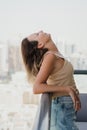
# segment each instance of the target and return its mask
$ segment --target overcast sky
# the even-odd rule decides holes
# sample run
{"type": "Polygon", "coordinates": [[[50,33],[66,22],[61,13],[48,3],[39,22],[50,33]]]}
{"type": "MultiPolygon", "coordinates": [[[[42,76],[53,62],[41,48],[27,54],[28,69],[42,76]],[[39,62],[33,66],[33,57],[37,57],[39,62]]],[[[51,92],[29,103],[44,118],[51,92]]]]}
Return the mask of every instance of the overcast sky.
{"type": "Polygon", "coordinates": [[[0,0],[0,41],[6,41],[11,39],[15,39],[15,40],[20,37],[24,37],[32,33],[32,32],[36,32],[40,30],[43,30],[47,32],[52,34],[53,38],[60,41],[66,41],[69,43],[74,43],[79,45],[81,49],[82,48],[87,48],[87,0],[0,0]]]}

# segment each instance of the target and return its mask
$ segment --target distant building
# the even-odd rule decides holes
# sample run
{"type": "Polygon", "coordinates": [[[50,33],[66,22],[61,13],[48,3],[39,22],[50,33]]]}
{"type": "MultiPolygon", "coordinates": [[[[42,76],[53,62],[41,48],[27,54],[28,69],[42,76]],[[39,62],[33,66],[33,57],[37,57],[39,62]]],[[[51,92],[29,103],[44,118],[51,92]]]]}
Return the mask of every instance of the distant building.
{"type": "Polygon", "coordinates": [[[0,78],[2,76],[3,77],[7,74],[8,70],[8,52],[7,45],[6,45],[2,43],[0,45],[0,78]]]}
{"type": "Polygon", "coordinates": [[[18,45],[10,44],[8,44],[8,65],[9,73],[12,73],[23,70],[23,68],[21,56],[20,50],[18,45]]]}
{"type": "Polygon", "coordinates": [[[23,94],[23,104],[38,104],[39,102],[40,96],[38,95],[34,95],[31,91],[27,92],[29,91],[25,91],[23,94]]]}
{"type": "Polygon", "coordinates": [[[65,42],[59,41],[57,44],[58,47],[60,51],[64,56],[65,57],[70,61],[71,61],[71,62],[73,65],[74,69],[87,69],[87,59],[86,61],[87,57],[87,52],[86,54],[83,50],[79,52],[77,50],[77,45],[75,44],[73,44],[65,42]]]}
{"type": "Polygon", "coordinates": [[[75,52],[76,52],[76,45],[74,44],[69,43],[60,41],[56,43],[58,44],[57,45],[62,54],[64,54],[65,57],[68,57],[69,56],[75,52]]]}

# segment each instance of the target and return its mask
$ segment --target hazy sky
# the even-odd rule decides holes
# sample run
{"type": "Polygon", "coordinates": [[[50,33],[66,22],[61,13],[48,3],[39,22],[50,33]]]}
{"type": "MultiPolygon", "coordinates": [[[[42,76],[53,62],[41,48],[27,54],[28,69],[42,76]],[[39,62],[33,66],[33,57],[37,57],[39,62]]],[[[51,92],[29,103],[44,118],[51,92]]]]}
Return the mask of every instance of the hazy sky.
{"type": "Polygon", "coordinates": [[[15,39],[15,40],[20,37],[24,37],[28,35],[33,32],[40,31],[38,30],[43,30],[52,34],[53,38],[60,41],[67,41],[68,43],[72,43],[79,44],[80,48],[87,48],[87,0],[0,0],[0,41],[6,41],[11,39],[15,39]]]}

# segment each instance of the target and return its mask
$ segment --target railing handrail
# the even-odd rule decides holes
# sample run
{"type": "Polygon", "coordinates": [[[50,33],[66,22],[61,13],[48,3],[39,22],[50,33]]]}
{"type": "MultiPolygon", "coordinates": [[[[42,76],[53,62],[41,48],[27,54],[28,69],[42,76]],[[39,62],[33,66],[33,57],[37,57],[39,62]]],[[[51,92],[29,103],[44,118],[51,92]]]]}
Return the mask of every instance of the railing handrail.
{"type": "Polygon", "coordinates": [[[87,70],[74,70],[74,74],[82,74],[87,75],[87,70]]]}

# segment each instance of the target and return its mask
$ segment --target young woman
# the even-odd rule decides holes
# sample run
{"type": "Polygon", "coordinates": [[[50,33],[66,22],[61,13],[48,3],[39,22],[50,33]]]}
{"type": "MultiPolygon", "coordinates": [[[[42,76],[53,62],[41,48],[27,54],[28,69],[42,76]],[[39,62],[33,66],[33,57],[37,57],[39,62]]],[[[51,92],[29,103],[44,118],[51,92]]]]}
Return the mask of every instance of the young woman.
{"type": "Polygon", "coordinates": [[[78,111],[80,109],[81,105],[79,97],[79,93],[75,84],[75,82],[73,76],[73,69],[72,64],[61,55],[58,49],[52,39],[50,34],[41,31],[37,33],[34,33],[23,39],[21,45],[21,49],[23,61],[28,75],[28,79],[33,82],[33,90],[34,94],[48,93],[49,91],[52,95],[51,112],[50,126],[50,130],[78,130],[78,129],[75,123],[76,115],[76,111],[78,111]]]}

